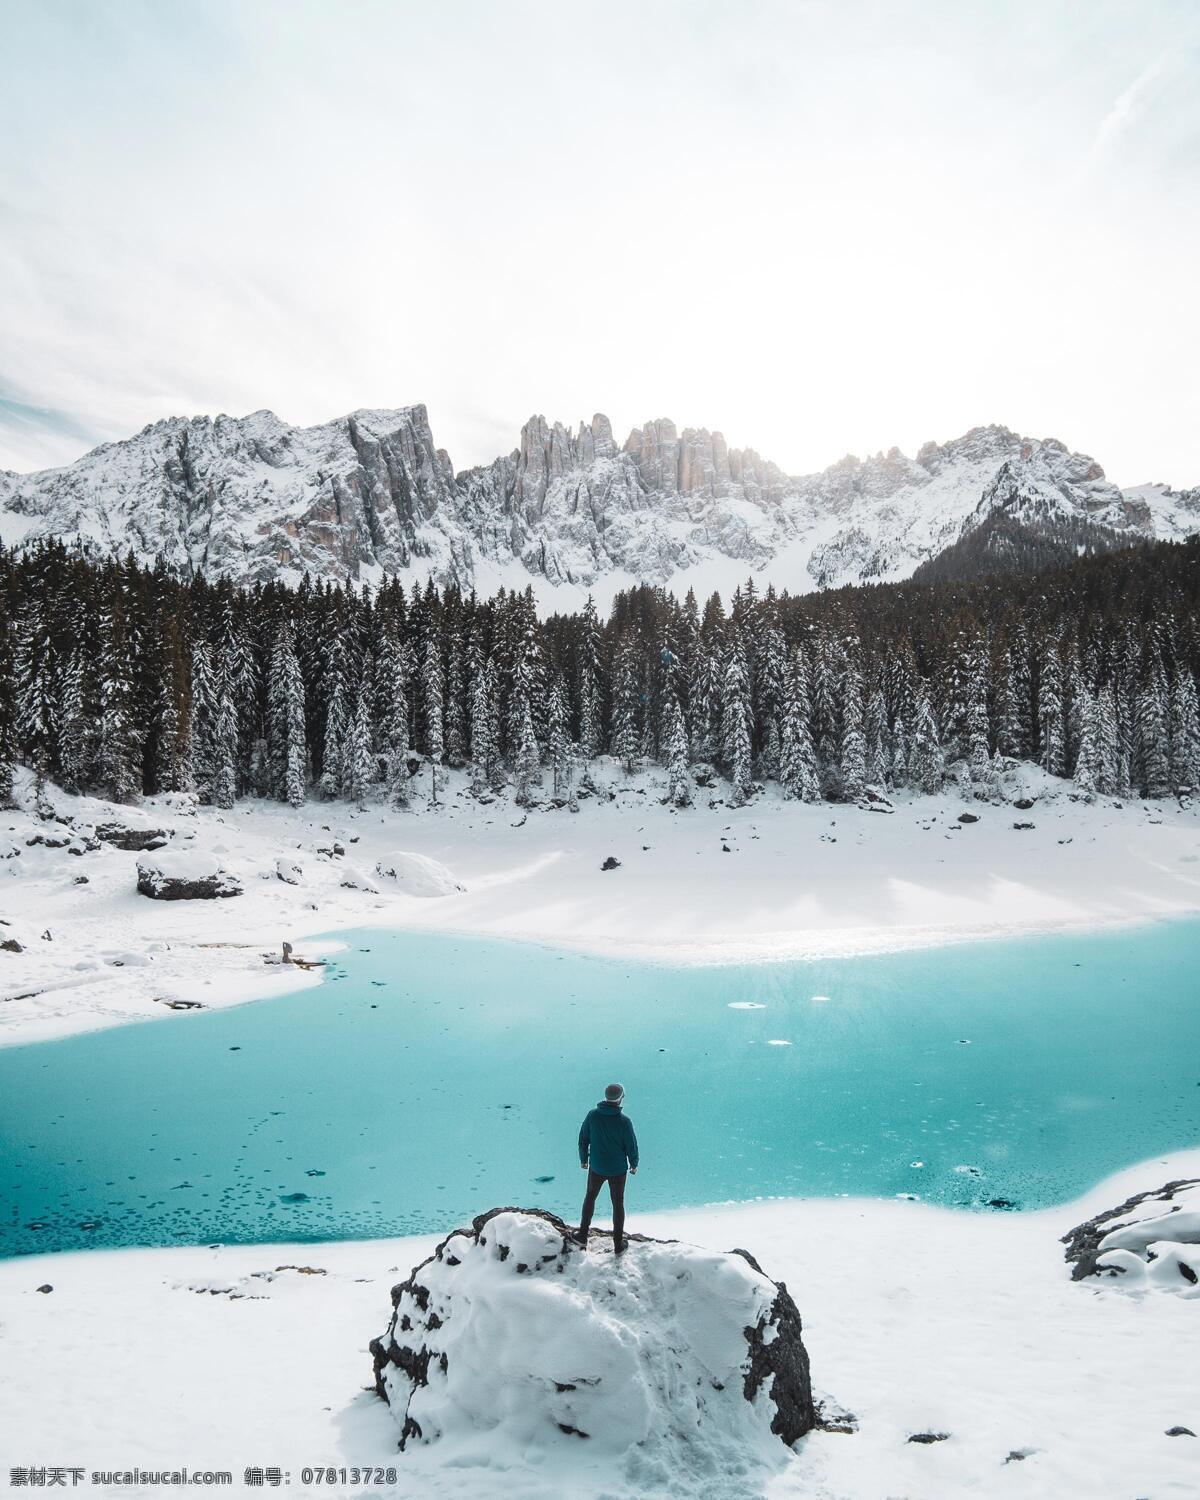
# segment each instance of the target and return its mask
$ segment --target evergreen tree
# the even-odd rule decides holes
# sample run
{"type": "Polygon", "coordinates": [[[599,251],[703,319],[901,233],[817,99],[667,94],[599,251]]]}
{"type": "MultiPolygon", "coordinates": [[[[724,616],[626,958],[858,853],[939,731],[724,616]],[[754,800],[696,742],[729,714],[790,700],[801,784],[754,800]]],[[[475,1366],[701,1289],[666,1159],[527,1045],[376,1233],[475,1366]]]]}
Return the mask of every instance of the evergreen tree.
{"type": "Polygon", "coordinates": [[[815,753],[809,728],[809,706],[805,671],[802,654],[797,649],[786,681],[783,717],[780,772],[779,779],[786,797],[810,803],[820,801],[820,787],[815,753]]]}
{"type": "Polygon", "coordinates": [[[101,616],[98,668],[98,713],[96,755],[96,776],[101,793],[114,802],[131,802],[141,792],[141,747],[135,717],[134,670],[130,651],[124,603],[119,588],[114,584],[101,616]]]}
{"type": "Polygon", "coordinates": [[[570,731],[570,715],[565,680],[558,674],[552,683],[549,695],[548,728],[548,752],[553,776],[553,795],[557,800],[570,793],[573,770],[573,755],[570,731]]]}
{"type": "Polygon", "coordinates": [[[913,728],[909,765],[910,784],[921,792],[931,794],[941,790],[944,772],[944,759],[939,740],[936,722],[926,693],[922,687],[916,694],[916,715],[913,728]]]}
{"type": "Polygon", "coordinates": [[[430,806],[438,806],[442,777],[441,769],[444,753],[443,728],[443,680],[440,650],[435,636],[431,634],[427,642],[423,667],[422,681],[426,731],[426,744],[430,770],[430,806]]]}
{"type": "Polygon", "coordinates": [[[1177,794],[1193,792],[1200,788],[1200,713],[1198,709],[1196,682],[1192,672],[1183,666],[1177,673],[1170,692],[1170,731],[1169,778],[1171,792],[1177,794]]]}
{"type": "Polygon", "coordinates": [[[636,642],[631,635],[625,635],[618,644],[613,685],[612,734],[611,754],[623,763],[626,772],[631,772],[641,744],[640,703],[640,690],[638,674],[638,654],[636,642]]]}
{"type": "Polygon", "coordinates": [[[386,768],[387,799],[394,808],[405,808],[409,805],[410,783],[408,760],[410,751],[409,734],[409,706],[406,685],[408,675],[406,654],[393,630],[389,628],[383,631],[380,641],[380,651],[375,663],[377,740],[386,768]]]}
{"type": "Polygon", "coordinates": [[[371,692],[374,667],[369,658],[364,661],[359,683],[354,715],[348,729],[345,752],[345,793],[361,811],[365,809],[368,788],[372,778],[372,745],[371,692]]]}
{"type": "Polygon", "coordinates": [[[677,807],[690,807],[693,799],[693,786],[689,766],[689,744],[682,711],[677,696],[672,695],[667,707],[665,735],[668,776],[667,800],[677,807]]]}
{"type": "Polygon", "coordinates": [[[1060,658],[1057,643],[1051,639],[1041,652],[1037,703],[1038,719],[1039,763],[1051,774],[1061,776],[1065,771],[1065,757],[1063,696],[1060,658]]]}
{"type": "Polygon", "coordinates": [[[581,616],[579,656],[580,752],[585,762],[595,758],[603,751],[601,636],[593,597],[589,594],[581,616]]]}
{"type": "Polygon", "coordinates": [[[858,800],[865,794],[867,749],[861,680],[857,657],[857,642],[851,642],[845,658],[841,679],[841,711],[842,725],[840,742],[838,772],[842,797],[846,800],[858,800]]]}
{"type": "Polygon", "coordinates": [[[727,653],[722,698],[721,757],[731,784],[731,805],[743,806],[751,789],[750,701],[744,654],[739,636],[735,635],[727,653]]]}
{"type": "Polygon", "coordinates": [[[515,765],[515,799],[518,805],[528,807],[535,800],[534,789],[540,785],[540,751],[535,733],[531,706],[527,697],[523,697],[518,704],[519,725],[515,765]]]}
{"type": "Polygon", "coordinates": [[[880,787],[886,786],[889,761],[886,745],[888,736],[885,703],[882,691],[877,687],[872,693],[868,702],[865,725],[865,739],[866,747],[865,770],[866,783],[880,787]]]}

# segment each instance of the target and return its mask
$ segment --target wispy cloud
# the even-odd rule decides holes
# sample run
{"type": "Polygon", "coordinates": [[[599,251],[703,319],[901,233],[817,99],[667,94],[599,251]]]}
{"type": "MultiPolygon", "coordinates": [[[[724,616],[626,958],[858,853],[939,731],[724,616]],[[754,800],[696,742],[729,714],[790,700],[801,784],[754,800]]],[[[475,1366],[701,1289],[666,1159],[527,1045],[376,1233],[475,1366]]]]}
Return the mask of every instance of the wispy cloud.
{"type": "Polygon", "coordinates": [[[1146,66],[1116,99],[1104,117],[1094,135],[1088,159],[1094,164],[1109,150],[1118,137],[1132,127],[1160,87],[1168,72],[1171,61],[1171,53],[1162,53],[1146,66]]]}

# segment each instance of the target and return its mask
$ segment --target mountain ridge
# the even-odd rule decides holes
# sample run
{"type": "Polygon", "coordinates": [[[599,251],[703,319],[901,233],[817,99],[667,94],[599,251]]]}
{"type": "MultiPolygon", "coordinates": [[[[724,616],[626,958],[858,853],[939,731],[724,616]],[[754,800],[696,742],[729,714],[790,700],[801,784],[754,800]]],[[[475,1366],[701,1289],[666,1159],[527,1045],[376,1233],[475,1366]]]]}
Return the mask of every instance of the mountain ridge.
{"type": "Polygon", "coordinates": [[[309,428],[294,427],[266,408],[247,415],[159,419],[128,439],[102,444],[69,466],[23,475],[0,471],[0,540],[11,547],[52,535],[96,553],[132,550],[146,561],[160,556],[179,573],[205,572],[247,583],[312,576],[337,582],[373,581],[390,572],[469,587],[533,584],[541,596],[612,590],[640,581],[707,592],[755,570],[792,593],[858,582],[898,580],[944,559],[941,570],[1016,566],[1052,536],[1055,547],[1097,551],[1149,538],[1174,539],[1200,531],[1200,491],[1147,485],[1124,491],[1107,479],[1099,463],[1052,438],[1031,439],[995,423],[942,443],[926,442],[911,459],[896,446],[861,459],[850,454],[814,474],[791,476],[752,448],[730,448],[722,432],[657,418],[632,429],[622,445],[602,412],[572,427],[537,414],[524,424],[516,447],[490,462],[456,471],[449,453],[436,443],[424,404],[395,408],[363,408],[309,428]]]}

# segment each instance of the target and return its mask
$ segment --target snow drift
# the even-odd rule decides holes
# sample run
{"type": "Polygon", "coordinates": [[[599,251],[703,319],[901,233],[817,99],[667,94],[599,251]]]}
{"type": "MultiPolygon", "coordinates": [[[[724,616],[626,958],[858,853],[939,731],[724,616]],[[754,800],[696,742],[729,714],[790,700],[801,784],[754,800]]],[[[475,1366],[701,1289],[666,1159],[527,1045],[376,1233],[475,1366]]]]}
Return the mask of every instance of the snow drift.
{"type": "Polygon", "coordinates": [[[386,1334],[371,1342],[377,1390],[393,1409],[402,1449],[411,1443],[450,1444],[463,1463],[504,1446],[515,1454],[558,1445],[585,1445],[589,1456],[623,1457],[630,1479],[658,1471],[723,1474],[782,1458],[784,1449],[818,1424],[798,1311],[785,1286],[769,1279],[745,1250],[720,1253],[634,1235],[621,1259],[611,1254],[611,1237],[598,1233],[587,1252],[574,1243],[564,1222],[543,1210],[494,1209],[453,1234],[392,1293],[393,1316],[386,1334]]]}
{"type": "Polygon", "coordinates": [[[397,889],[408,895],[416,897],[440,897],[464,891],[466,887],[457,881],[449,869],[435,859],[414,852],[396,851],[380,859],[376,866],[376,875],[393,883],[397,889]]]}
{"type": "Polygon", "coordinates": [[[1158,1189],[1134,1195],[1116,1208],[1106,1211],[1072,1230],[1063,1240],[1074,1281],[1097,1275],[1113,1278],[1134,1289],[1161,1288],[1189,1297],[1200,1297],[1200,1179],[1177,1179],[1158,1189]]]}

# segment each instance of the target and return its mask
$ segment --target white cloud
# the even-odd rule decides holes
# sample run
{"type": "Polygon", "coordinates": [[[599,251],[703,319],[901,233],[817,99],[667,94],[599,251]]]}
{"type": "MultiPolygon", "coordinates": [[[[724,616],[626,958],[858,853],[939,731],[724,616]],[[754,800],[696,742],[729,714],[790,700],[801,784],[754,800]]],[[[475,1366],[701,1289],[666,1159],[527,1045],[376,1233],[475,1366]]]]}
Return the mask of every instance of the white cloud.
{"type": "MultiPolygon", "coordinates": [[[[531,411],[573,421],[604,409],[619,430],[658,414],[715,427],[799,473],[853,451],[951,436],[978,422],[1000,421],[1092,451],[1118,480],[1200,481],[1194,363],[1198,230],[1195,53],[1179,47],[1180,6],[1098,7],[1017,3],[992,10],[938,0],[901,12],[871,4],[553,3],[410,5],[203,0],[184,8],[139,0],[11,11],[0,77],[0,389],[66,416],[76,431],[46,428],[34,462],[74,457],[87,433],[116,438],[168,413],[272,408],[291,421],[316,422],[357,407],[427,402],[437,435],[460,467],[511,448],[531,411]],[[1162,58],[1129,86],[1118,71],[1130,56],[1162,58]]],[[[0,465],[21,466],[32,451],[0,426],[0,465]]]]}

